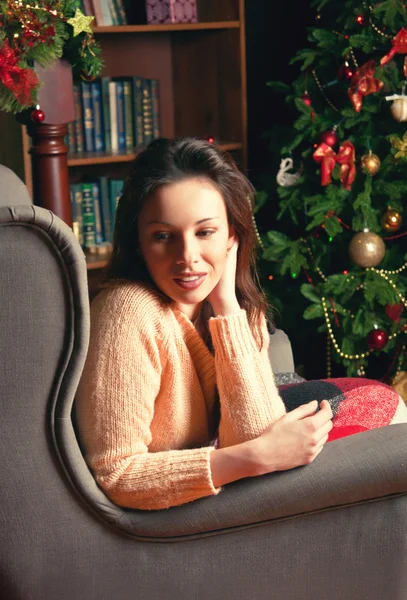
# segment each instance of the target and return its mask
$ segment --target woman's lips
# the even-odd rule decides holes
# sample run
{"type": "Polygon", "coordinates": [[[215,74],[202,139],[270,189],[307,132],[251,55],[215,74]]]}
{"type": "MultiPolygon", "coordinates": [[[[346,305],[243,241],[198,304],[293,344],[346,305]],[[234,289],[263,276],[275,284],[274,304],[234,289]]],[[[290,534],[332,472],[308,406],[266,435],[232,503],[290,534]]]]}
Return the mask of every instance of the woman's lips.
{"type": "Polygon", "coordinates": [[[172,280],[182,289],[188,290],[192,290],[198,288],[203,282],[207,275],[208,274],[204,273],[202,274],[190,275],[186,275],[182,277],[177,277],[172,280]]]}

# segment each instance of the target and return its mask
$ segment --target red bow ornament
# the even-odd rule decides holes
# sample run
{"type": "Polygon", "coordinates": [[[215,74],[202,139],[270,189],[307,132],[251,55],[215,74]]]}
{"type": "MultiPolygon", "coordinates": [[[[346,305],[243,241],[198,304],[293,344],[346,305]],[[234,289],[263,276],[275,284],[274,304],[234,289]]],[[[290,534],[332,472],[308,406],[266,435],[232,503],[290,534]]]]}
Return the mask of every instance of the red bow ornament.
{"type": "MultiPolygon", "coordinates": [[[[382,67],[389,62],[393,58],[395,54],[407,54],[407,30],[403,27],[396,35],[392,40],[392,47],[389,53],[382,57],[380,63],[382,67]]],[[[404,61],[404,75],[407,79],[407,56],[404,61]]]]}
{"type": "Polygon", "coordinates": [[[356,112],[360,112],[362,105],[362,101],[363,97],[379,91],[383,87],[384,83],[378,79],[374,77],[374,73],[376,64],[374,60],[370,60],[360,67],[354,74],[351,80],[351,85],[348,91],[348,95],[356,112]]]}
{"type": "Polygon", "coordinates": [[[18,102],[23,106],[30,106],[33,104],[32,93],[39,82],[36,73],[30,69],[24,69],[18,66],[19,59],[15,49],[10,48],[7,37],[0,49],[0,82],[12,92],[18,102]]]}
{"type": "Polygon", "coordinates": [[[355,159],[355,150],[353,144],[349,141],[345,141],[340,147],[337,155],[331,147],[324,143],[320,144],[312,156],[316,162],[321,164],[321,185],[325,186],[331,183],[333,170],[336,164],[340,164],[340,180],[343,186],[349,191],[356,176],[355,159]]]}

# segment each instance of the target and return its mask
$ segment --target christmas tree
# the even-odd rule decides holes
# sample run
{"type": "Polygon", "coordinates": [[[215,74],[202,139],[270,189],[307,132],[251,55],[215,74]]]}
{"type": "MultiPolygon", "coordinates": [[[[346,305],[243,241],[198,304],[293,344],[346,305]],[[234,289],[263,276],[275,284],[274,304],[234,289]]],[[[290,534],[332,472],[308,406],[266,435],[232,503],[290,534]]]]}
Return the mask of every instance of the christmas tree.
{"type": "MultiPolygon", "coordinates": [[[[289,86],[276,81],[268,83],[275,92],[282,92],[295,111],[294,121],[281,148],[281,164],[276,178],[275,191],[278,196],[278,211],[272,230],[262,233],[263,254],[260,264],[272,303],[279,296],[283,318],[287,319],[295,304],[301,307],[302,321],[296,327],[311,336],[317,331],[327,335],[329,361],[335,361],[348,376],[370,376],[391,382],[407,368],[407,231],[402,209],[407,202],[407,32],[407,6],[402,0],[387,0],[377,3],[353,0],[314,0],[315,25],[309,29],[309,47],[298,51],[291,62],[299,65],[299,77],[289,86]],[[284,285],[288,293],[285,298],[280,295],[284,285]]],[[[275,194],[258,193],[258,208],[276,203],[275,194]]]]}

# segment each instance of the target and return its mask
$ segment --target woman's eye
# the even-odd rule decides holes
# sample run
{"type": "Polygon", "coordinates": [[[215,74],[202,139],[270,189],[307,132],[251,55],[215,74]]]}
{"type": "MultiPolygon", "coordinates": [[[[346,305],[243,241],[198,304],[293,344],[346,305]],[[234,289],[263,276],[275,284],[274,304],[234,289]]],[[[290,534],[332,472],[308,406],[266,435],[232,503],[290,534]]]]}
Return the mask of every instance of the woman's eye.
{"type": "Polygon", "coordinates": [[[157,232],[154,234],[154,238],[159,241],[166,241],[169,239],[170,239],[171,234],[167,232],[157,232]]]}
{"type": "Polygon", "coordinates": [[[202,230],[196,233],[200,237],[205,237],[203,238],[209,237],[216,232],[213,230],[205,229],[207,230],[202,230]]]}

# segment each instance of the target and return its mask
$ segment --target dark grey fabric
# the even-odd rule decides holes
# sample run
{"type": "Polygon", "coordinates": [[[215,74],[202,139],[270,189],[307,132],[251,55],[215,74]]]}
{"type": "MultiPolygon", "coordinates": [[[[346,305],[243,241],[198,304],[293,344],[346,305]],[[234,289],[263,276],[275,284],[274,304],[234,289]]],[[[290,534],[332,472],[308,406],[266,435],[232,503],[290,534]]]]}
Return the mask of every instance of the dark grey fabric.
{"type": "Polygon", "coordinates": [[[327,600],[369,599],[406,600],[407,591],[407,425],[398,425],[353,436],[328,444],[321,456],[309,467],[231,484],[215,497],[160,512],[126,511],[114,506],[97,487],[80,453],[69,414],[87,350],[89,327],[86,268],[83,255],[70,229],[51,213],[35,206],[0,208],[0,448],[1,472],[0,500],[0,600],[327,600]]]}

